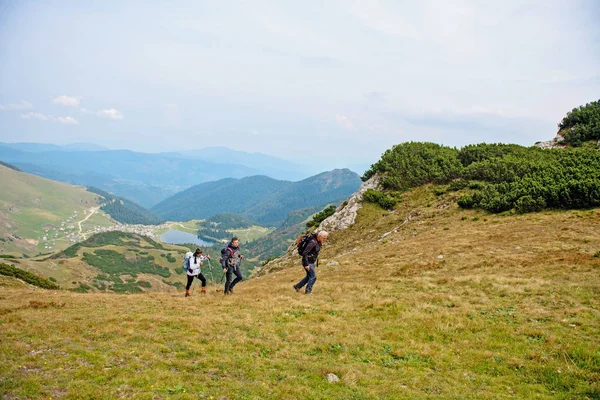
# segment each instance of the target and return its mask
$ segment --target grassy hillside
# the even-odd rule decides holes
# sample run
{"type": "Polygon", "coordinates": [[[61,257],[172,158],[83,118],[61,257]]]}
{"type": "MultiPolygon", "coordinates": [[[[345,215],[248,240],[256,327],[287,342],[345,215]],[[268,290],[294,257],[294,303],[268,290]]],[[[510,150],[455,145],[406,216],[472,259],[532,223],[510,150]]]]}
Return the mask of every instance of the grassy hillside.
{"type": "Polygon", "coordinates": [[[184,271],[182,270],[183,256],[188,249],[186,247],[163,244],[138,234],[114,231],[97,234],[54,255],[47,259],[37,260],[20,260],[20,265],[41,275],[51,277],[62,287],[84,292],[93,291],[101,291],[121,293],[140,293],[146,291],[166,291],[181,287],[185,282],[184,271]]]}
{"type": "Polygon", "coordinates": [[[51,281],[40,277],[27,271],[21,269],[12,265],[0,263],[0,275],[8,277],[12,277],[21,281],[25,283],[45,289],[59,289],[59,286],[55,284],[51,281]]]}
{"type": "Polygon", "coordinates": [[[423,187],[404,194],[393,212],[384,211],[376,204],[365,204],[351,229],[333,233],[323,253],[313,296],[295,293],[290,286],[303,275],[296,258],[279,271],[240,284],[235,295],[224,297],[213,285],[207,295],[183,298],[183,292],[134,295],[84,294],[5,287],[0,298],[0,323],[3,339],[0,343],[0,391],[10,398],[95,398],[122,397],[187,399],[202,398],[320,399],[324,398],[383,399],[467,398],[480,399],[517,398],[595,399],[600,397],[599,293],[600,281],[600,209],[577,211],[549,211],[519,215],[493,215],[480,211],[459,209],[454,191],[437,195],[441,187],[423,187]],[[329,384],[326,377],[332,372],[341,381],[329,384]]]}
{"type": "MultiPolygon", "coordinates": [[[[71,241],[80,238],[79,223],[92,213],[96,213],[98,206],[97,195],[88,192],[83,188],[53,181],[19,171],[0,165],[0,181],[2,185],[0,192],[0,251],[6,253],[34,255],[40,253],[45,253],[67,247],[71,241]]],[[[101,219],[100,223],[105,223],[110,220],[100,212],[96,217],[101,219]]],[[[87,219],[83,224],[88,223],[87,219]]]]}
{"type": "Polygon", "coordinates": [[[361,184],[358,175],[348,170],[335,170],[317,175],[298,182],[279,181],[263,176],[256,176],[238,180],[229,179],[201,184],[190,188],[168,199],[152,208],[152,211],[166,219],[180,221],[209,218],[217,214],[226,213],[240,214],[264,226],[279,226],[285,219],[289,212],[326,203],[340,200],[352,194],[361,184]]]}
{"type": "Polygon", "coordinates": [[[1,161],[0,160],[0,165],[14,170],[14,171],[21,172],[22,172],[22,170],[15,166],[11,164],[1,161]]]}

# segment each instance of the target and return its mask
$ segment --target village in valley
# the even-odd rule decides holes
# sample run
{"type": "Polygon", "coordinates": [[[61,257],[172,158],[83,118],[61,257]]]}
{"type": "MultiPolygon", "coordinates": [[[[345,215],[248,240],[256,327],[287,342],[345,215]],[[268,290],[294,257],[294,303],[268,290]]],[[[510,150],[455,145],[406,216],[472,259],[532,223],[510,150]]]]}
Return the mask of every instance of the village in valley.
{"type": "Polygon", "coordinates": [[[97,207],[85,209],[82,212],[74,211],[72,215],[60,222],[60,225],[50,224],[44,224],[41,236],[38,238],[40,250],[44,252],[52,252],[57,250],[57,243],[62,242],[68,246],[85,240],[94,234],[113,231],[118,231],[143,235],[156,240],[159,236],[156,232],[169,227],[167,222],[157,225],[123,224],[115,221],[106,214],[102,225],[87,221],[96,213],[101,212],[97,207]]]}

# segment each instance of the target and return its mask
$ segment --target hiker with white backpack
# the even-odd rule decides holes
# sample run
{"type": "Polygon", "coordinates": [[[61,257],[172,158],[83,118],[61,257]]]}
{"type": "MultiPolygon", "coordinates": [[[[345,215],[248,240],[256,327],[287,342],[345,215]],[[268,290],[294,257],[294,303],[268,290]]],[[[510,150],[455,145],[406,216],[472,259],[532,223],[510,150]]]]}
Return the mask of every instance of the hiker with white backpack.
{"type": "Polygon", "coordinates": [[[206,294],[206,285],[207,281],[201,271],[201,266],[203,265],[203,261],[210,260],[210,256],[203,256],[201,251],[198,247],[194,253],[190,252],[186,253],[184,264],[184,268],[187,273],[187,281],[185,297],[191,296],[189,290],[195,277],[202,281],[202,287],[201,292],[206,294]]]}

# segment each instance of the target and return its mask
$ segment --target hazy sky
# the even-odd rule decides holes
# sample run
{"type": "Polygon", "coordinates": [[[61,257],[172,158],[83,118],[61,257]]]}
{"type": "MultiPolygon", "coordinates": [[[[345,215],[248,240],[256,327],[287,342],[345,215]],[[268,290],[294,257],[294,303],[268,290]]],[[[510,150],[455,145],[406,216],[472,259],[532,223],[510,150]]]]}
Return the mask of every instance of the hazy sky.
{"type": "Polygon", "coordinates": [[[557,122],[571,108],[600,98],[600,1],[586,1],[334,1],[173,1],[164,3],[141,1],[0,1],[0,141],[32,141],[62,144],[81,141],[151,152],[221,146],[313,162],[325,166],[343,166],[375,161],[390,145],[408,140],[431,141],[457,146],[477,142],[514,142],[527,145],[554,137],[557,122]]]}

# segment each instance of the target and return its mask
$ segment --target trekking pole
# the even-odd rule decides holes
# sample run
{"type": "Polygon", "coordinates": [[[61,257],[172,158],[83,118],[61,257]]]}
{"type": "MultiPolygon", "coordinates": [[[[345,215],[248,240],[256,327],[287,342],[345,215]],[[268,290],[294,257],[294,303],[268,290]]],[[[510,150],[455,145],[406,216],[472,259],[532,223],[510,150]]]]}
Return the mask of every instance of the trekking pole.
{"type": "Polygon", "coordinates": [[[225,278],[226,274],[226,270],[225,273],[224,271],[221,279],[219,283],[221,284],[222,283],[224,278],[225,278]]]}
{"type": "Polygon", "coordinates": [[[208,259],[209,270],[211,277],[212,281],[215,282],[213,273],[212,272],[212,266],[210,262],[210,259],[208,259]]]}

